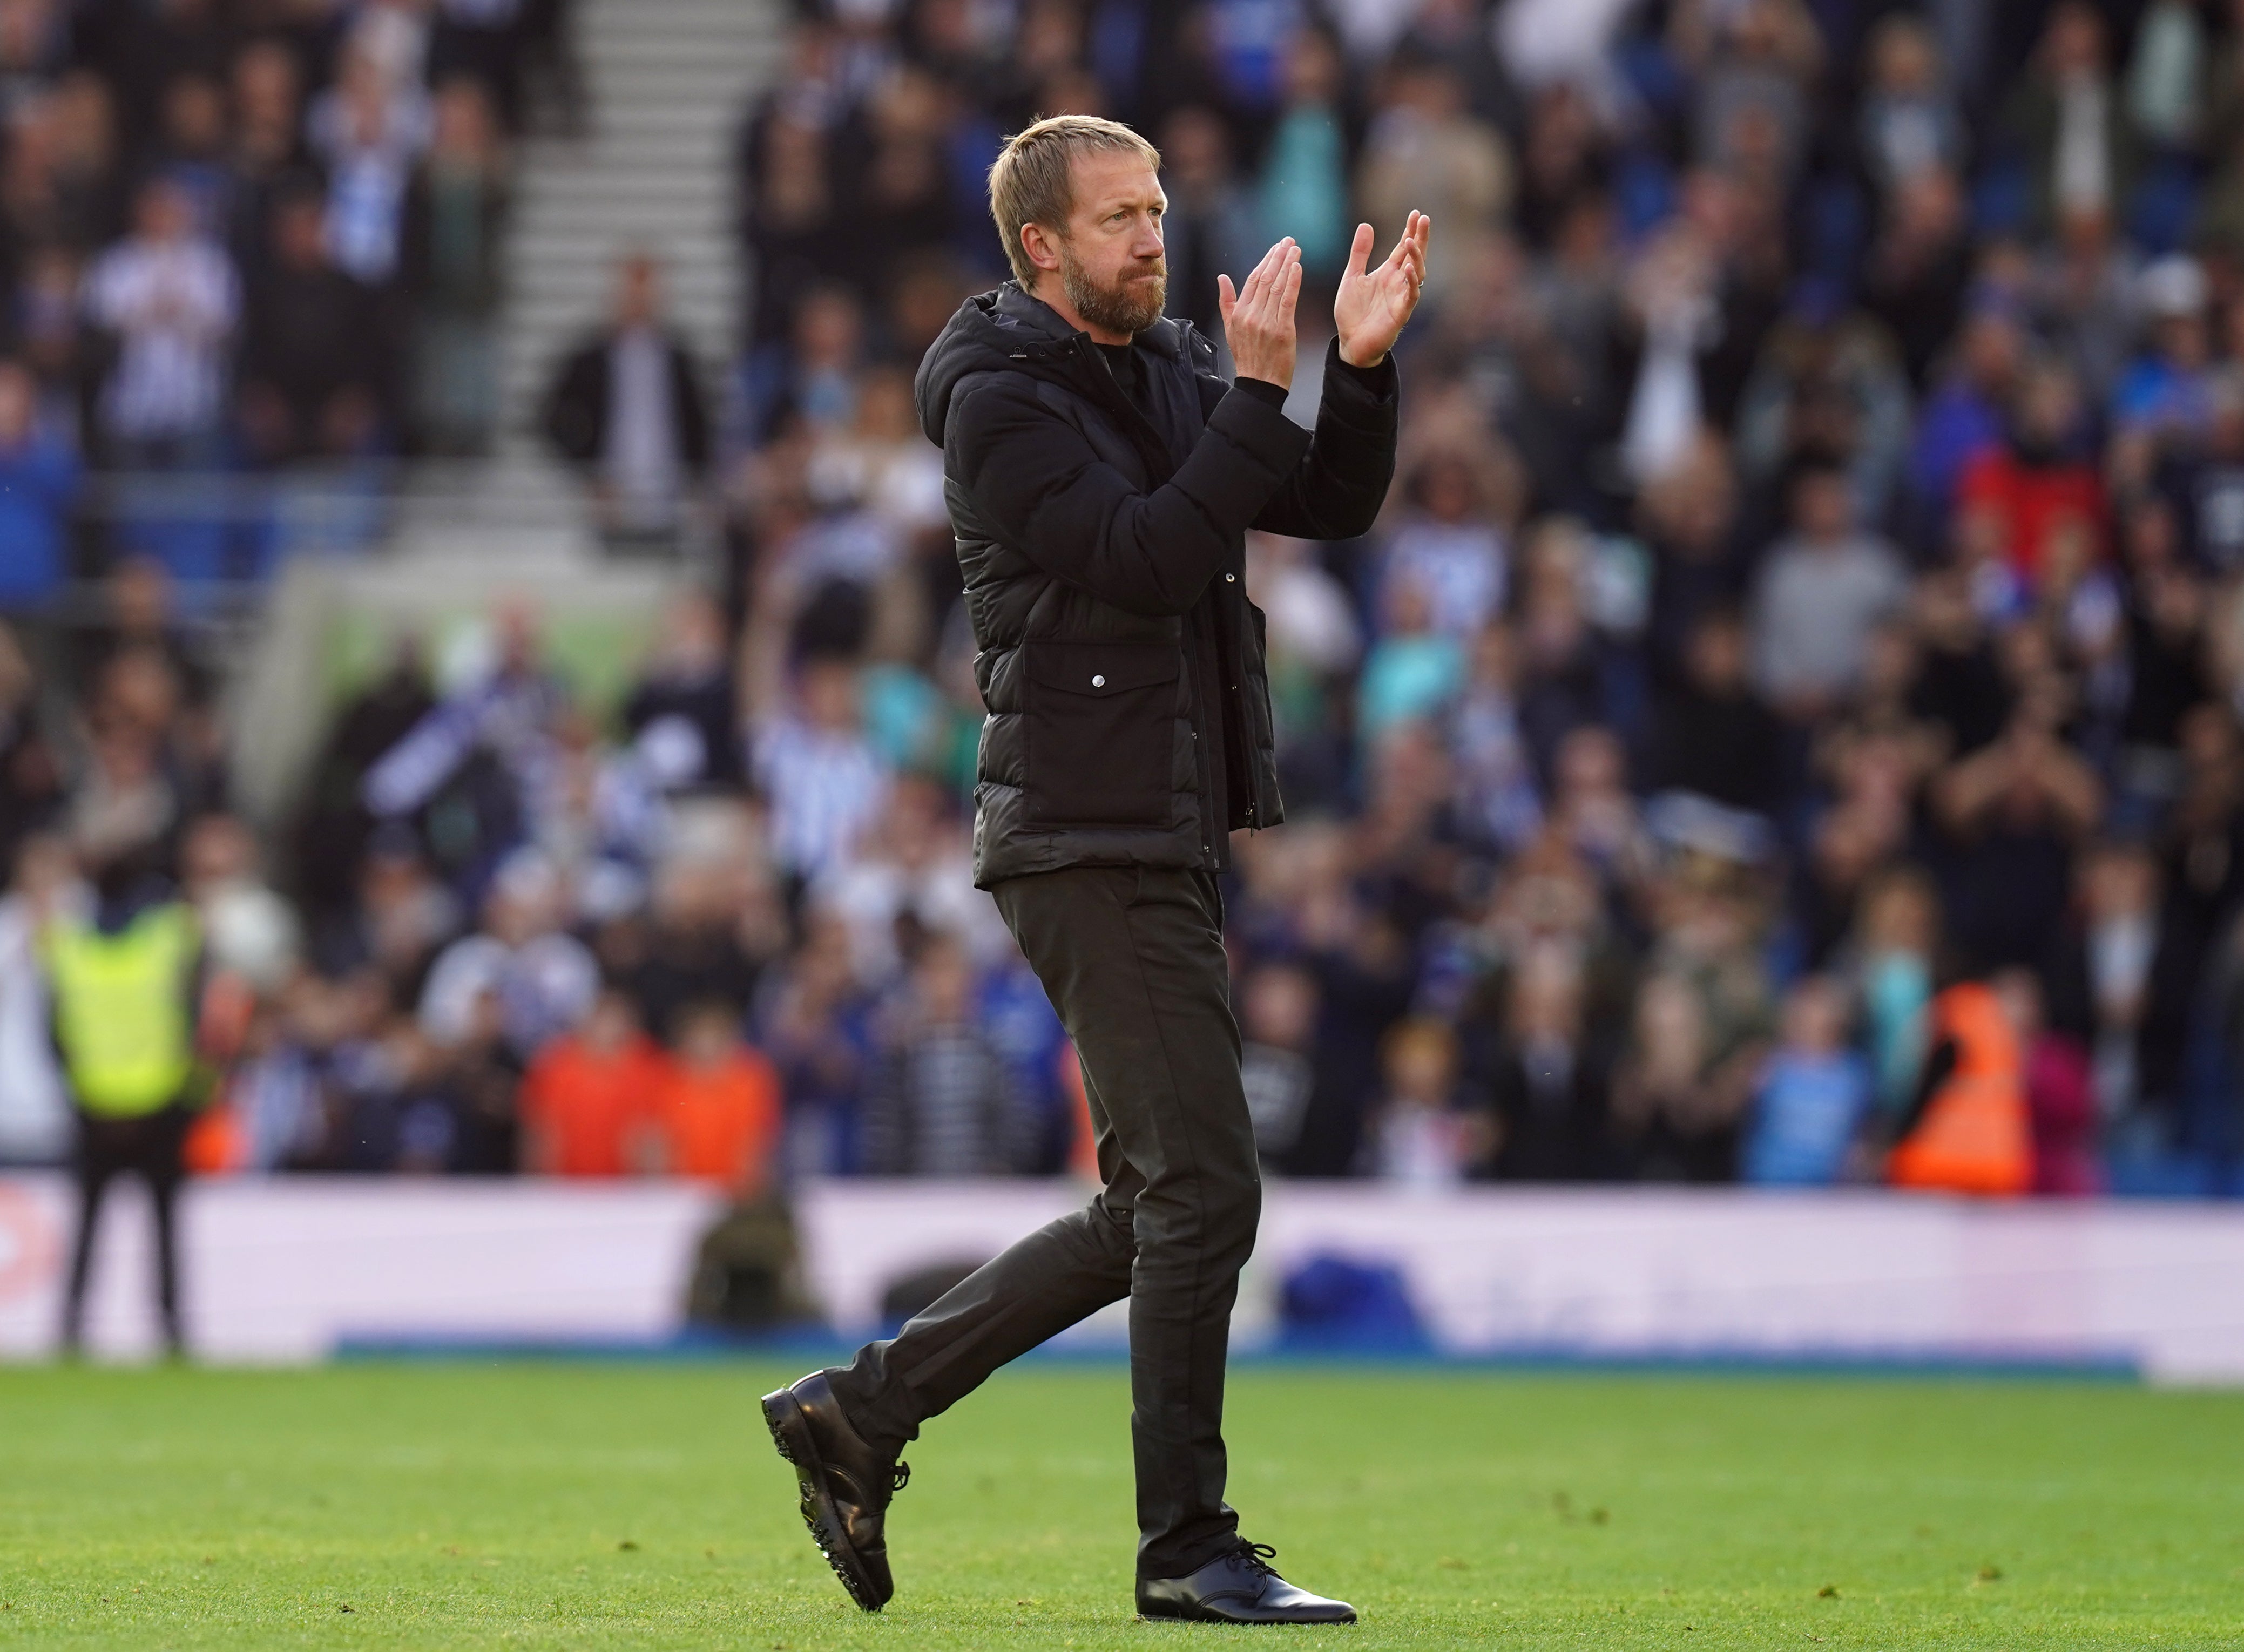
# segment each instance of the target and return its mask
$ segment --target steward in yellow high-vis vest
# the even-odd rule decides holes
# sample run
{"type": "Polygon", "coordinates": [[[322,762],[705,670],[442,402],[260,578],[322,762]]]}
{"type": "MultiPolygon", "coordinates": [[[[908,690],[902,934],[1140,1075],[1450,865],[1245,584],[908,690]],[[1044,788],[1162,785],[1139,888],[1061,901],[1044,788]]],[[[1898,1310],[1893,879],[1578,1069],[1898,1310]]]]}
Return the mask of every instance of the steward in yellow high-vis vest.
{"type": "Polygon", "coordinates": [[[115,934],[88,922],[60,923],[47,931],[42,948],[52,995],[56,1040],[72,1093],[83,1111],[99,1118],[145,1117],[180,1099],[196,1069],[193,1006],[188,1000],[200,945],[194,914],[183,901],[147,906],[115,934]]]}
{"type": "Polygon", "coordinates": [[[185,1175],[184,1147],[194,1109],[207,1097],[211,1075],[197,1056],[196,1029],[201,940],[193,909],[145,871],[145,862],[101,868],[97,876],[98,907],[93,919],[61,919],[46,928],[38,943],[51,994],[53,1039],[78,1116],[78,1223],[64,1310],[61,1341],[68,1352],[79,1347],[93,1244],[107,1188],[122,1173],[138,1174],[149,1190],[156,1228],[159,1303],[166,1343],[175,1353],[183,1347],[175,1228],[176,1195],[185,1175]]]}

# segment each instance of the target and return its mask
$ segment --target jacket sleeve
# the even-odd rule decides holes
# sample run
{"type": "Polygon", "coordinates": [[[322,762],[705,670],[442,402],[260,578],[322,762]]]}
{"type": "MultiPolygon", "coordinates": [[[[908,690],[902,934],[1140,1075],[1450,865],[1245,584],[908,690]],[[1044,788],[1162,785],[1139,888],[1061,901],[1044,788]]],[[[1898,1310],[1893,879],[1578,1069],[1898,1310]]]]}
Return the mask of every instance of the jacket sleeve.
{"type": "Polygon", "coordinates": [[[1214,403],[1200,441],[1168,482],[1147,493],[1100,458],[1083,435],[1043,405],[1025,376],[992,374],[957,388],[948,413],[952,474],[984,523],[997,537],[1054,576],[1127,610],[1152,617],[1188,612],[1228,557],[1232,545],[1299,467],[1311,435],[1246,391],[1229,391],[1214,403]]]}
{"type": "Polygon", "coordinates": [[[608,392],[605,352],[597,342],[574,352],[564,363],[549,387],[542,411],[541,426],[549,443],[564,460],[583,468],[598,461],[605,435],[608,392]]]}
{"type": "Polygon", "coordinates": [[[1340,360],[1336,340],[1328,347],[1316,428],[1305,453],[1250,525],[1264,531],[1310,539],[1348,539],[1369,531],[1384,501],[1396,466],[1399,380],[1391,354],[1372,368],[1355,368],[1340,360]]]}
{"type": "Polygon", "coordinates": [[[681,458],[688,470],[698,474],[706,468],[710,456],[707,410],[693,360],[683,346],[673,341],[667,351],[673,415],[681,458]]]}

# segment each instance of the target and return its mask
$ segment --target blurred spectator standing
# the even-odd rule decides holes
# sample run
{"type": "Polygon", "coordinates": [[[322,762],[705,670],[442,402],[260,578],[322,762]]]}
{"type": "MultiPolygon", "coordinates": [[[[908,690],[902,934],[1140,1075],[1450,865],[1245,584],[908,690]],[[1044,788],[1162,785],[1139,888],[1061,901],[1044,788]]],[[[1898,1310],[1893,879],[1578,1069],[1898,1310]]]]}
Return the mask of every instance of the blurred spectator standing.
{"type": "Polygon", "coordinates": [[[2051,10],[2032,63],[2001,111],[2000,124],[2026,163],[2034,213],[2045,225],[2079,217],[2111,218],[2123,202],[2140,153],[2111,69],[2105,23],[2098,9],[2085,0],[2066,0],[2051,10]]]}
{"type": "Polygon", "coordinates": [[[1441,246],[1430,249],[1425,299],[1436,306],[1452,298],[1464,271],[1463,256],[1496,227],[1511,199],[1511,161],[1501,133],[1468,110],[1465,87],[1449,64],[1417,56],[1406,47],[1387,67],[1384,107],[1375,115],[1365,141],[1355,191],[1362,210],[1373,222],[1382,247],[1396,242],[1412,209],[1423,210],[1443,226],[1441,246]]]}
{"type": "Polygon", "coordinates": [[[653,1103],[666,1076],[661,1049],[644,1034],[629,995],[611,988],[603,992],[575,1029],[546,1044],[525,1074],[520,1098],[524,1169],[537,1173],[571,1177],[618,1177],[652,1167],[657,1156],[653,1103]]]}
{"type": "Polygon", "coordinates": [[[77,879],[68,850],[58,839],[31,838],[11,848],[13,874],[5,896],[0,898],[0,1163],[60,1163],[73,1148],[75,1124],[69,1090],[53,1041],[52,1003],[39,959],[39,939],[52,925],[82,919],[91,893],[77,879]]]}
{"type": "Polygon", "coordinates": [[[2101,1191],[2102,1179],[2094,1145],[2098,1131],[2092,1069],[2087,1054],[2078,1042],[2046,1025],[2040,981],[2031,970],[2011,970],[1996,978],[2006,1015],[2019,1040],[2033,1146],[2033,1192],[2047,1196],[2078,1197],[2101,1191]]]}
{"type": "Polygon", "coordinates": [[[238,360],[240,416],[246,453],[255,462],[274,465],[303,458],[345,459],[367,454],[385,428],[391,401],[386,380],[390,355],[376,292],[334,262],[319,199],[308,192],[282,196],[268,216],[272,244],[247,290],[242,341],[238,360]]]}
{"type": "Polygon", "coordinates": [[[774,982],[760,1018],[760,1042],[778,1069],[787,1105],[787,1168],[794,1174],[828,1174],[853,1168],[856,1161],[862,1102],[874,1056],[873,998],[854,973],[849,932],[839,920],[813,913],[806,922],[803,940],[774,982]]]}
{"type": "Polygon", "coordinates": [[[387,51],[382,42],[418,24],[402,23],[385,32],[382,22],[410,16],[406,7],[367,8],[343,52],[335,84],[311,105],[308,125],[313,148],[328,170],[326,228],[329,253],[340,270],[372,286],[388,282],[396,271],[404,192],[416,158],[428,145],[431,118],[429,95],[404,60],[411,50],[401,43],[387,51]]]}
{"type": "Polygon", "coordinates": [[[1925,1190],[2014,1195],[2031,1187],[2035,1168],[2019,1033],[1994,989],[1980,982],[1963,982],[1944,990],[1931,1005],[1931,1042],[1916,1106],[1901,1123],[1887,1165],[1887,1177],[1896,1185],[1925,1190]]]}
{"type": "Polygon", "coordinates": [[[13,876],[19,849],[34,833],[54,826],[63,800],[64,778],[46,718],[43,682],[13,628],[0,619],[0,853],[13,876]]]}
{"type": "Polygon", "coordinates": [[[132,469],[175,469],[213,467],[222,456],[226,339],[239,322],[241,300],[238,277],[224,250],[197,226],[194,203],[176,184],[160,180],[144,185],[135,200],[133,234],[102,255],[88,273],[84,300],[90,320],[116,338],[117,361],[100,395],[100,428],[111,461],[132,469]]]}
{"type": "Polygon", "coordinates": [[[441,1047],[458,1046],[476,1034],[484,996],[491,998],[504,1039],[517,1056],[525,1061],[583,1016],[597,996],[599,970],[590,952],[564,929],[564,888],[553,868],[533,852],[523,850],[501,866],[487,900],[482,930],[455,941],[438,956],[422,994],[419,1015],[425,1032],[441,1047]]]}
{"type": "Polygon", "coordinates": [[[1998,553],[2020,577],[2032,578],[2059,535],[2083,532],[2100,550],[2105,504],[2102,482],[2083,442],[2086,415],[2078,380],[2065,364],[2044,358],[2022,374],[2015,392],[2004,440],[1983,449],[1967,463],[1962,475],[1958,498],[1959,533],[1984,516],[1998,553]]]}
{"type": "Polygon", "coordinates": [[[1266,1168],[1283,1168],[1295,1147],[1315,1085],[1314,1065],[1309,1053],[1315,1038],[1318,1005],[1315,979],[1297,965],[1274,961],[1255,968],[1242,983],[1242,1073],[1259,1154],[1266,1168]]]}
{"type": "Polygon", "coordinates": [[[1582,983],[1576,968],[1556,952],[1540,951],[1519,962],[1512,975],[1504,1029],[1489,1084],[1495,1116],[1493,1174],[1504,1179],[1574,1181],[1596,1178],[1606,1169],[1610,1055],[1591,1044],[1582,983]]]}
{"type": "Polygon", "coordinates": [[[849,926],[860,979],[882,982],[895,975],[917,937],[939,932],[965,944],[973,960],[983,962],[1011,954],[1012,943],[991,907],[973,887],[970,848],[964,833],[949,816],[948,801],[938,786],[926,779],[904,775],[890,786],[881,815],[848,855],[806,892],[809,901],[842,917],[849,926]]]}
{"type": "Polygon", "coordinates": [[[1773,705],[1795,721],[1806,723],[1833,708],[1860,677],[1872,625],[1899,609],[1908,591],[1902,563],[1889,544],[1858,529],[1848,479],[1833,468],[1805,470],[1791,487],[1793,536],[1771,548],[1755,594],[1754,630],[1756,684],[1773,705]]]}
{"type": "Polygon", "coordinates": [[[555,450],[585,475],[608,533],[622,542],[668,543],[675,536],[689,491],[710,456],[709,420],[697,369],[684,344],[664,328],[659,266],[650,253],[629,255],[619,267],[610,323],[558,366],[545,397],[543,428],[555,450]]]}
{"type": "Polygon", "coordinates": [[[428,72],[432,82],[472,84],[509,129],[518,129],[524,118],[525,73],[533,44],[544,44],[558,25],[562,8],[551,0],[439,0],[427,49],[428,72]]]}
{"type": "Polygon", "coordinates": [[[620,711],[624,732],[639,745],[655,741],[679,751],[673,765],[680,786],[737,785],[743,772],[738,731],[740,695],[726,617],[719,604],[705,592],[693,590],[681,597],[666,616],[650,657],[645,661],[620,711]]]}
{"type": "Polygon", "coordinates": [[[862,1161],[868,1174],[966,1177],[1007,1174],[1023,1161],[1023,1123],[1004,1062],[989,1039],[972,1022],[972,968],[962,946],[946,936],[928,939],[899,994],[889,1006],[883,1052],[868,1088],[862,1161]]]}
{"type": "Polygon", "coordinates": [[[195,911],[210,968],[236,977],[256,993],[275,996],[293,979],[300,963],[303,941],[295,909],[259,874],[256,842],[246,823],[227,814],[205,814],[188,829],[180,849],[183,892],[195,911]]]}
{"type": "Polygon", "coordinates": [[[53,600],[71,570],[70,516],[81,486],[80,464],[71,447],[50,428],[39,405],[37,382],[18,361],[0,360],[0,612],[40,609],[53,600]]]}
{"type": "Polygon", "coordinates": [[[270,210],[282,192],[307,190],[317,178],[304,128],[304,64],[297,53],[281,38],[267,37],[246,43],[233,60],[228,78],[233,128],[230,142],[227,243],[239,269],[253,272],[271,242],[270,210]]]}
{"type": "Polygon", "coordinates": [[[839,861],[853,841],[875,818],[889,793],[890,773],[862,732],[856,668],[846,658],[819,657],[804,661],[785,705],[759,710],[749,736],[754,779],[769,806],[772,848],[780,868],[803,885],[839,861]]]}
{"type": "Polygon", "coordinates": [[[1756,1087],[1744,1156],[1743,1178],[1759,1185],[1832,1185],[1848,1177],[1853,1154],[1871,1116],[1872,1094],[1869,1067],[1849,1045],[1847,1006],[1842,989],[1828,977],[1809,977],[1796,984],[1785,1006],[1781,1041],[1768,1060],[1756,1087]]]}
{"type": "Polygon", "coordinates": [[[510,197],[489,100],[477,80],[458,78],[445,84],[436,96],[432,145],[407,185],[401,232],[400,283],[420,313],[414,346],[410,414],[422,449],[443,455],[475,455],[485,450],[499,416],[497,325],[503,298],[503,247],[510,197]]]}
{"type": "Polygon", "coordinates": [[[1750,643],[1743,617],[1732,610],[1707,610],[1689,634],[1680,680],[1663,684],[1654,717],[1647,779],[1653,791],[1684,791],[1737,809],[1771,813],[1784,795],[1783,732],[1754,689],[1750,676],[1750,643]]]}
{"type": "Polygon", "coordinates": [[[1460,1185],[1470,1169],[1485,1156],[1491,1135],[1485,1115],[1468,1113],[1459,1103],[1459,1053],[1455,1035],[1446,1023],[1427,1018],[1403,1021],[1388,1034],[1384,1053],[1385,1083],[1370,1140],[1374,1159],[1372,1174],[1421,1190],[1460,1185]]]}
{"type": "Polygon", "coordinates": [[[762,889],[748,886],[740,871],[708,853],[671,855],[656,871],[642,946],[629,966],[611,971],[631,989],[645,1027],[657,1036],[675,1036],[677,1017],[690,1009],[716,1002],[744,1015],[757,996],[763,965],[755,946],[762,889]]]}
{"type": "Polygon", "coordinates": [[[1188,318],[1211,340],[1222,336],[1216,296],[1216,274],[1252,267],[1261,249],[1254,202],[1237,169],[1231,137],[1219,115],[1203,106],[1187,105],[1173,111],[1159,136],[1164,161],[1163,181],[1171,200],[1164,227],[1166,254],[1173,283],[1173,311],[1188,318]]]}
{"type": "Polygon", "coordinates": [[[1348,141],[1344,132],[1346,63],[1333,36],[1314,24],[1296,29],[1282,46],[1279,71],[1280,105],[1261,170],[1258,192],[1261,212],[1258,236],[1264,244],[1281,234],[1291,234],[1301,247],[1304,272],[1323,282],[1335,280],[1347,253],[1348,237],[1348,141]]]}
{"type": "Polygon", "coordinates": [[[764,1190],[770,1180],[781,1125],[780,1089],[771,1062],[742,1040],[738,1017],[727,1005],[704,1002],[680,1014],[671,1054],[652,1093],[652,1109],[662,1145],[664,1167],[672,1174],[710,1182],[731,1192],[751,1195],[764,1190]]]}
{"type": "Polygon", "coordinates": [[[155,1230],[157,1303],[165,1345],[176,1356],[186,1346],[176,1233],[176,1196],[185,1175],[185,1143],[193,1114],[207,1099],[211,1074],[199,1062],[196,1028],[201,943],[193,913],[165,883],[145,842],[121,846],[97,866],[91,912],[51,908],[38,941],[52,995],[56,1045],[78,1119],[77,1226],[63,1311],[61,1345],[73,1353],[81,1345],[93,1244],[108,1189],[121,1174],[138,1175],[148,1188],[155,1230]]]}

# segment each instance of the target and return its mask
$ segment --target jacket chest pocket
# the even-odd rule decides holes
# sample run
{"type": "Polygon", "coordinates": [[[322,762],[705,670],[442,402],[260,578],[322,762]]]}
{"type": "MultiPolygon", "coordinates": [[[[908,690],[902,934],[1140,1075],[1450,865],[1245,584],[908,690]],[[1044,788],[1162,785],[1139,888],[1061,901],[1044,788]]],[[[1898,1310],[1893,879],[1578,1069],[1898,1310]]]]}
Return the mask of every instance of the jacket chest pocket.
{"type": "Polygon", "coordinates": [[[1024,646],[1027,684],[1025,811],[1030,823],[1050,826],[1166,825],[1173,811],[1172,770],[1176,737],[1180,652],[1174,643],[1030,642],[1024,646]]]}

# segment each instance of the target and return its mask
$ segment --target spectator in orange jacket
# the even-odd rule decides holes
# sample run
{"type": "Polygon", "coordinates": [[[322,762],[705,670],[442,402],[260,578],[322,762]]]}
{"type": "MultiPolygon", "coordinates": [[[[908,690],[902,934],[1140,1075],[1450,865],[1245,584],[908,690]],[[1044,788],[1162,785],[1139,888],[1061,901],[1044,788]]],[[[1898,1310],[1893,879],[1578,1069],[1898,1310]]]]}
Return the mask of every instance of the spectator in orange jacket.
{"type": "Polygon", "coordinates": [[[1997,991],[1984,981],[1966,981],[1947,988],[1931,1002],[1930,1053],[1916,1104],[1901,1124],[1887,1164],[1887,1180],[1897,1187],[1998,1197],[2030,1192],[2034,1181],[2034,1147],[2019,1036],[1997,991]]]}
{"type": "Polygon", "coordinates": [[[645,1170],[651,1156],[654,1100],[668,1068],[661,1049],[642,1029],[634,1004],[629,995],[612,987],[604,989],[575,1030],[551,1042],[538,1055],[524,1077],[519,1101],[525,1169],[534,1173],[573,1177],[618,1177],[645,1170]]]}
{"type": "Polygon", "coordinates": [[[677,1016],[675,1048],[656,1089],[653,1111],[666,1146],[666,1169],[673,1175],[716,1182],[736,1192],[753,1193],[767,1184],[781,1123],[781,1093],[776,1071],[767,1058],[744,1041],[735,1008],[715,1001],[689,1006],[677,1016]]]}

